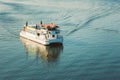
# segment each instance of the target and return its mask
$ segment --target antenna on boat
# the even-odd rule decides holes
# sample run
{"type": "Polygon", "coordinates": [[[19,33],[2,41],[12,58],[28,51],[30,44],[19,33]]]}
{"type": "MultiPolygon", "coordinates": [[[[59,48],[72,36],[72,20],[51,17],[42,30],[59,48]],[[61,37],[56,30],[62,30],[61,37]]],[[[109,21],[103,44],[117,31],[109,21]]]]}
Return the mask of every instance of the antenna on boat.
{"type": "Polygon", "coordinates": [[[42,19],[40,23],[41,27],[43,27],[42,21],[42,19]]]}
{"type": "Polygon", "coordinates": [[[26,20],[26,26],[28,26],[28,22],[26,20]]]}

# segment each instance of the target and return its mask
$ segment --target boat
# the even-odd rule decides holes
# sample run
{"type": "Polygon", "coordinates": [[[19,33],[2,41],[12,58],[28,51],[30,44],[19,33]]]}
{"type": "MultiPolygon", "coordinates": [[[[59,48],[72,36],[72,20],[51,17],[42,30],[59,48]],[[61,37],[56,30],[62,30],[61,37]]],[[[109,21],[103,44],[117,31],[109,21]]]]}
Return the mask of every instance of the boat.
{"type": "Polygon", "coordinates": [[[57,44],[63,44],[63,37],[64,36],[60,35],[60,30],[58,25],[57,27],[57,25],[52,23],[48,24],[44,24],[43,25],[42,20],[40,24],[33,25],[29,25],[27,21],[25,26],[24,24],[24,26],[21,30],[20,32],[20,36],[28,39],[36,42],[44,45],[57,44]]]}

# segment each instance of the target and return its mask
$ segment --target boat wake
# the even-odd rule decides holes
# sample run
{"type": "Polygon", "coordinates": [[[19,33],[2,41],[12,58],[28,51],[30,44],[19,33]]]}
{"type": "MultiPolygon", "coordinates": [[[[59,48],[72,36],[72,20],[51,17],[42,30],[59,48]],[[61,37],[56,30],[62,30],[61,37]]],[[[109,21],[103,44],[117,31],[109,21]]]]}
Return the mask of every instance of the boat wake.
{"type": "MultiPolygon", "coordinates": [[[[86,27],[91,23],[94,21],[95,21],[101,18],[104,18],[111,15],[119,12],[120,10],[120,8],[118,4],[114,3],[111,4],[113,5],[107,5],[103,7],[99,6],[101,7],[98,7],[98,9],[93,10],[95,9],[87,10],[88,12],[89,13],[85,16],[88,18],[86,18],[83,20],[80,19],[78,24],[77,24],[71,27],[75,27],[71,30],[67,32],[69,33],[66,34],[66,36],[70,35],[79,30],[86,27]],[[89,17],[87,17],[87,16],[88,16],[89,17]]],[[[78,11],[77,13],[79,13],[78,11]]],[[[96,25],[96,27],[97,27],[97,26],[96,25]]]]}
{"type": "Polygon", "coordinates": [[[82,23],[76,25],[75,28],[67,33],[67,36],[73,34],[75,32],[87,26],[87,25],[89,25],[90,23],[101,18],[104,18],[104,17],[108,16],[113,13],[113,12],[110,11],[106,11],[102,13],[96,14],[89,17],[88,17],[89,18],[82,22],[82,23]],[[105,13],[106,12],[106,13],[105,13]]]}
{"type": "Polygon", "coordinates": [[[101,30],[107,32],[119,33],[119,30],[114,30],[116,29],[112,30],[114,29],[107,29],[101,28],[103,29],[99,28],[94,29],[97,30],[101,30]]]}

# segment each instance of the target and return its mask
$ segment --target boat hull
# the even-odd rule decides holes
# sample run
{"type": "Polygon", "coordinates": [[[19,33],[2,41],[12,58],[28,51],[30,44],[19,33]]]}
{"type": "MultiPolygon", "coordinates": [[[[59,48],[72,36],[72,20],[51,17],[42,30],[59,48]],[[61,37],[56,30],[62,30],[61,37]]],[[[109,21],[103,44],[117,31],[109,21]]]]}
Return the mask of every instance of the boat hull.
{"type": "Polygon", "coordinates": [[[20,36],[25,38],[36,42],[44,45],[57,44],[62,44],[63,42],[63,38],[62,37],[57,39],[46,39],[48,40],[40,38],[35,35],[32,34],[27,32],[21,31],[20,34],[20,36]]]}

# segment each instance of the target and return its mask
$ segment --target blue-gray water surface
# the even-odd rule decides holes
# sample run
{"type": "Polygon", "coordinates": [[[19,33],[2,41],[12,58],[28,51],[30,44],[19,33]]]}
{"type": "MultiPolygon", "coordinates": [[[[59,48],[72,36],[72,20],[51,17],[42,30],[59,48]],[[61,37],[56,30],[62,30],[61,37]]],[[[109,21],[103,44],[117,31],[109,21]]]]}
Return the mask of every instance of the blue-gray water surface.
{"type": "Polygon", "coordinates": [[[0,80],[120,80],[120,23],[120,0],[0,0],[0,80]],[[31,24],[39,24],[41,20],[45,23],[54,23],[60,26],[61,32],[64,38],[63,46],[44,46],[40,44],[19,37],[20,28],[21,29],[27,20],[31,24]]]}

